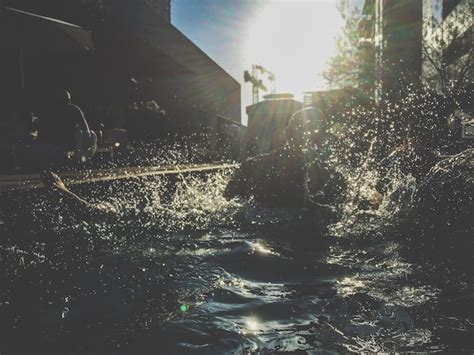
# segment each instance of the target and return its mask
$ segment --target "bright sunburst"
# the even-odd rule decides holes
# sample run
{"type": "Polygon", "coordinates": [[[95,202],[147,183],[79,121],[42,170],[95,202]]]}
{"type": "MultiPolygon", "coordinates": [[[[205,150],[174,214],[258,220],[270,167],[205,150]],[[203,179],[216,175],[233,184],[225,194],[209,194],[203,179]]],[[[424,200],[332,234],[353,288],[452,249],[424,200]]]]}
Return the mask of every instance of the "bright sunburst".
{"type": "Polygon", "coordinates": [[[277,78],[276,83],[276,92],[292,92],[298,97],[305,91],[312,90],[322,86],[323,82],[320,75],[329,57],[334,54],[335,46],[334,37],[340,30],[342,21],[336,8],[334,0],[293,0],[279,1],[273,0],[265,4],[250,26],[245,48],[245,60],[248,67],[252,64],[262,65],[275,74],[277,78]]]}

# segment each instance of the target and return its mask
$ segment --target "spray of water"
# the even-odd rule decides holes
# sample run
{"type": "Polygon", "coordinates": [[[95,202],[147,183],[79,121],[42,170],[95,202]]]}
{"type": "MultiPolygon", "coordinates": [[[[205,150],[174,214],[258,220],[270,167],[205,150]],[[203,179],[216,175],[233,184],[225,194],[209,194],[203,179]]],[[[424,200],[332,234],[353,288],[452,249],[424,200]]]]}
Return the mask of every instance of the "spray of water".
{"type": "MultiPolygon", "coordinates": [[[[445,284],[432,284],[430,277],[439,270],[427,271],[407,258],[403,241],[417,234],[404,235],[399,226],[408,219],[424,234],[432,225],[412,214],[423,201],[419,191],[425,191],[444,200],[447,183],[443,185],[442,169],[454,172],[448,181],[463,182],[463,170],[453,170],[454,160],[429,174],[440,184],[432,189],[426,186],[426,179],[418,174],[416,161],[407,159],[408,173],[405,165],[395,164],[387,169],[380,169],[380,161],[404,142],[408,122],[418,120],[431,127],[430,122],[442,119],[431,95],[413,92],[404,103],[388,104],[384,107],[352,107],[332,113],[324,156],[316,157],[333,176],[338,176],[338,186],[327,185],[323,197],[338,213],[338,218],[327,228],[329,247],[316,257],[304,248],[297,250],[270,242],[275,230],[285,229],[288,238],[303,230],[294,226],[304,218],[319,223],[316,211],[303,212],[285,209],[264,209],[251,200],[225,199],[222,195],[232,171],[225,171],[204,176],[180,176],[169,180],[162,178],[143,178],[111,183],[106,186],[70,187],[90,202],[108,202],[119,212],[114,220],[81,219],[61,201],[40,196],[24,201],[22,212],[30,212],[32,218],[14,232],[7,231],[12,221],[2,217],[7,223],[0,228],[17,239],[0,249],[0,257],[5,268],[0,293],[0,310],[13,309],[12,313],[4,312],[4,324],[21,327],[32,321],[24,307],[37,302],[36,308],[43,312],[42,336],[46,339],[52,334],[67,340],[74,325],[88,323],[81,332],[92,337],[103,329],[119,330],[103,347],[109,349],[128,344],[123,334],[139,333],[159,328],[161,324],[175,321],[187,331],[204,344],[210,341],[213,332],[244,346],[262,350],[267,339],[271,344],[268,351],[302,349],[297,339],[306,341],[305,349],[324,348],[336,351],[368,352],[372,351],[427,350],[435,337],[436,325],[460,329],[469,326],[469,316],[446,316],[440,320],[433,319],[431,305],[440,295],[445,284]],[[376,208],[369,203],[384,180],[383,199],[376,208]],[[412,309],[432,318],[417,325],[412,309]],[[322,282],[312,283],[318,275],[334,283],[334,288],[322,282]],[[279,278],[282,274],[290,279],[286,285],[279,278]],[[264,242],[252,239],[255,235],[267,238],[264,242]],[[25,241],[19,243],[18,230],[25,241]],[[41,295],[40,302],[31,295],[35,294],[41,295]],[[275,319],[281,311],[283,320],[275,319]],[[271,233],[262,233],[272,226],[271,233]]],[[[192,149],[180,149],[160,151],[148,146],[139,154],[140,164],[167,164],[191,162],[194,158],[192,149]]],[[[454,289],[469,292],[469,283],[442,264],[454,289]]],[[[441,140],[436,149],[450,148],[441,140]]],[[[180,344],[182,338],[169,340],[180,344]]]]}

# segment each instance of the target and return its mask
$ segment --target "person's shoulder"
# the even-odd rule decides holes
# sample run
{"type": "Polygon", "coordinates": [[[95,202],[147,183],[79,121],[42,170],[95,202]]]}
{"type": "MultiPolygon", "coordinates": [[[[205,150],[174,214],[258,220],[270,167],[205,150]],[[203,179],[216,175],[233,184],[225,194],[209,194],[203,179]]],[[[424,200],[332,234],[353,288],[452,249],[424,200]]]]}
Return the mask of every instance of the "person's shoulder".
{"type": "Polygon", "coordinates": [[[74,104],[67,104],[65,108],[66,112],[71,115],[77,117],[81,117],[84,115],[82,109],[78,106],[74,104]]]}
{"type": "Polygon", "coordinates": [[[82,112],[82,109],[77,105],[70,103],[71,104],[67,104],[66,106],[68,110],[82,112]]]}

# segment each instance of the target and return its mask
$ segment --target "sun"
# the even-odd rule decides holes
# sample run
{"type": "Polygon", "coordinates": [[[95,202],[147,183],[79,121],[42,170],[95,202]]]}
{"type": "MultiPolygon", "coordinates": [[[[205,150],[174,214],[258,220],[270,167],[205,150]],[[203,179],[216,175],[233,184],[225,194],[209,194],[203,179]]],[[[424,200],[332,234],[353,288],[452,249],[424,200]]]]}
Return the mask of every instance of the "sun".
{"type": "Polygon", "coordinates": [[[327,61],[335,52],[335,37],[340,30],[342,24],[342,20],[336,8],[334,0],[312,0],[300,1],[296,0],[278,1],[267,1],[250,25],[245,46],[244,55],[246,64],[249,68],[253,64],[262,65],[276,75],[276,92],[290,92],[299,98],[303,92],[316,89],[324,85],[321,75],[327,61]]]}

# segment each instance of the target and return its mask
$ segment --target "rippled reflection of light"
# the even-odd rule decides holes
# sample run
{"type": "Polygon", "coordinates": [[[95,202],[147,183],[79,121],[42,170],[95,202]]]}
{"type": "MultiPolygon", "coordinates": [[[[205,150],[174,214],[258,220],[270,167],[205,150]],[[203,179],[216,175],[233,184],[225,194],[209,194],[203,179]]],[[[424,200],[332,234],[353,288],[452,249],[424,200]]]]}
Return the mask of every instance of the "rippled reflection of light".
{"type": "Polygon", "coordinates": [[[357,277],[345,277],[345,278],[337,282],[339,293],[343,295],[350,295],[359,292],[360,290],[361,289],[365,287],[365,285],[363,281],[357,277]]]}
{"type": "Polygon", "coordinates": [[[242,332],[242,334],[246,335],[247,334],[251,334],[255,335],[262,329],[262,325],[260,321],[254,317],[250,317],[252,318],[248,318],[245,322],[244,329],[242,332]]]}
{"type": "Polygon", "coordinates": [[[273,253],[271,249],[270,249],[258,242],[253,244],[253,249],[259,253],[266,254],[271,254],[273,253]]]}

